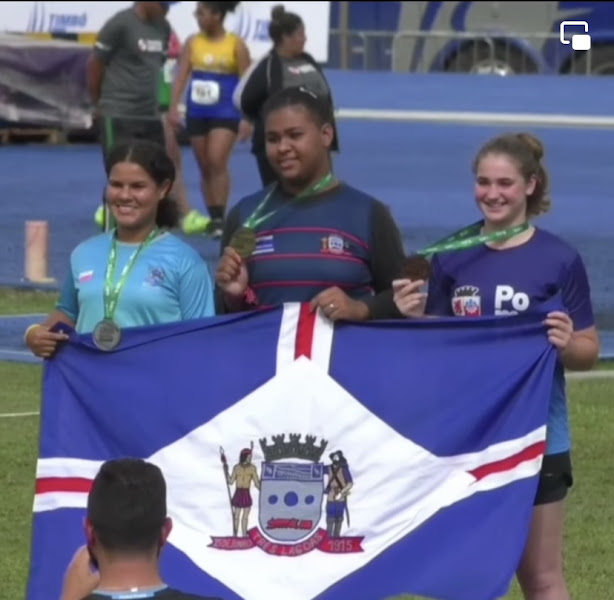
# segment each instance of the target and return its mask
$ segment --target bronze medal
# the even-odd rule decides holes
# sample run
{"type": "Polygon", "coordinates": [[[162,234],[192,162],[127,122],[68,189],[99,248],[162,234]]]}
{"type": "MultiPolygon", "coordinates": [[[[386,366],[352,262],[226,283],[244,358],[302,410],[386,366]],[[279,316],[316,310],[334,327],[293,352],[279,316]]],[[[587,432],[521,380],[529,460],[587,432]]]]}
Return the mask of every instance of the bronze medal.
{"type": "Polygon", "coordinates": [[[401,271],[401,277],[405,279],[409,279],[413,281],[423,280],[427,282],[430,274],[430,263],[424,256],[418,255],[413,255],[406,258],[403,263],[401,271]]]}
{"type": "Polygon", "coordinates": [[[230,241],[230,245],[239,255],[242,259],[246,259],[251,256],[256,247],[256,233],[251,229],[244,227],[242,227],[235,232],[230,241]]]}

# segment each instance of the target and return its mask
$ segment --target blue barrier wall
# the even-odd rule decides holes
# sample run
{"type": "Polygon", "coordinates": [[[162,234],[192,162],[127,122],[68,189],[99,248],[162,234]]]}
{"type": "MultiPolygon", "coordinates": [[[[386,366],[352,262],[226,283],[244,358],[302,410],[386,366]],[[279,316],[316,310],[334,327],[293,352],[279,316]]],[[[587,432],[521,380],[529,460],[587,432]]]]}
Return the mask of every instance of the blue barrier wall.
{"type": "Polygon", "coordinates": [[[325,71],[333,89],[336,108],[363,108],[401,110],[430,110],[471,111],[504,113],[515,112],[529,113],[614,116],[614,77],[550,76],[521,76],[503,77],[479,75],[449,74],[411,74],[333,70],[325,71]]]}
{"type": "MultiPolygon", "coordinates": [[[[340,118],[339,125],[341,152],[335,156],[335,172],[343,179],[388,203],[401,229],[408,252],[420,248],[477,218],[472,192],[471,162],[478,148],[492,135],[521,129],[535,132],[545,143],[547,168],[550,172],[553,210],[538,223],[565,238],[579,250],[587,265],[598,322],[602,332],[604,353],[614,357],[614,300],[611,274],[614,270],[614,204],[611,200],[614,178],[611,162],[614,130],[544,126],[458,125],[452,117],[447,124],[402,120],[340,118]]],[[[98,147],[73,145],[63,147],[9,146],[0,148],[0,160],[4,197],[17,200],[6,203],[0,223],[0,247],[9,260],[0,261],[0,284],[18,283],[23,274],[24,221],[37,218],[50,222],[49,272],[60,283],[66,274],[70,252],[81,240],[97,232],[92,219],[104,180],[98,147]]],[[[331,70],[327,72],[338,109],[506,112],[609,116],[614,79],[596,78],[517,77],[509,78],[462,75],[406,75],[387,73],[343,72],[331,70]]],[[[232,157],[232,204],[259,186],[255,162],[245,145],[238,145],[232,157]]],[[[183,148],[184,174],[190,199],[195,206],[201,206],[198,170],[189,148],[183,148]]],[[[0,347],[12,347],[12,352],[21,351],[23,322],[11,328],[4,322],[0,332],[0,347]]],[[[206,258],[213,270],[219,255],[218,244],[199,236],[187,240],[206,258]]]]}

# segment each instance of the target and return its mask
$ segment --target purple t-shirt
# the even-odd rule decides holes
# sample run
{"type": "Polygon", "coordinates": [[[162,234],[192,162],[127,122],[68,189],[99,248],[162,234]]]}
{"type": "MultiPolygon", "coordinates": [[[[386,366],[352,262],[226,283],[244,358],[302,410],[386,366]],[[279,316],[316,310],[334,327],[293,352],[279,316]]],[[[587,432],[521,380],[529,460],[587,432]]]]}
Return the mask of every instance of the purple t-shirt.
{"type": "MultiPolygon", "coordinates": [[[[433,256],[426,311],[431,315],[473,317],[512,314],[530,310],[560,292],[564,304],[574,324],[574,330],[583,330],[595,324],[586,269],[578,252],[565,242],[547,231],[536,229],[530,240],[519,246],[502,250],[493,249],[483,245],[469,249],[433,256]]],[[[547,442],[547,455],[569,451],[571,445],[563,368],[558,364],[549,411],[547,442]]]]}

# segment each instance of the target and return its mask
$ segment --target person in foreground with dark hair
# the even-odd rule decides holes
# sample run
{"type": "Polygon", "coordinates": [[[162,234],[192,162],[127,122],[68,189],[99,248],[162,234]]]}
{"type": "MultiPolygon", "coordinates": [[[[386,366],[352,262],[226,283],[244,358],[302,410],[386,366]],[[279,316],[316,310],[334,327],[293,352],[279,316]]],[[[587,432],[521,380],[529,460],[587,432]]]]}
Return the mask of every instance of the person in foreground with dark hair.
{"type": "Polygon", "coordinates": [[[271,97],[264,108],[267,156],[280,182],[241,200],[229,214],[222,240],[223,253],[216,272],[219,312],[235,312],[293,302],[310,303],[313,310],[319,308],[332,320],[358,321],[401,317],[393,301],[392,283],[401,273],[405,255],[400,233],[387,207],[378,200],[334,177],[332,173],[330,150],[334,137],[331,111],[328,101],[303,88],[287,88],[271,97]]]}
{"type": "Polygon", "coordinates": [[[172,522],[167,513],[166,496],[166,482],[160,469],[155,465],[139,459],[124,458],[108,461],[103,464],[94,480],[88,499],[85,532],[87,544],[78,550],[65,574],[61,600],[108,600],[112,598],[160,600],[222,600],[184,593],[167,585],[162,579],[159,568],[160,555],[172,528],[172,522]]]}
{"type": "Polygon", "coordinates": [[[195,250],[169,231],[177,226],[179,218],[178,207],[168,195],[175,178],[175,166],[163,148],[155,143],[142,140],[115,146],[108,156],[106,197],[116,223],[116,228],[88,239],[78,245],[71,255],[69,270],[55,311],[42,323],[29,327],[25,335],[26,344],[36,356],[48,358],[55,352],[58,342],[68,339],[66,334],[49,331],[56,323],[65,323],[80,333],[92,333],[94,341],[102,350],[112,350],[120,344],[122,328],[152,325],[214,316],[213,286],[207,265],[195,250]]]}
{"type": "Polygon", "coordinates": [[[330,151],[339,151],[336,123],[334,122],[332,93],[324,73],[313,57],[305,51],[306,37],[304,23],[298,14],[286,11],[283,5],[277,5],[272,8],[269,35],[273,43],[273,48],[257,62],[253,63],[235,89],[233,96],[234,103],[254,125],[252,140],[252,153],[255,155],[263,187],[277,180],[275,169],[269,163],[266,153],[263,108],[267,99],[282,89],[293,87],[305,87],[329,103],[331,123],[334,135],[330,147],[330,151]]]}

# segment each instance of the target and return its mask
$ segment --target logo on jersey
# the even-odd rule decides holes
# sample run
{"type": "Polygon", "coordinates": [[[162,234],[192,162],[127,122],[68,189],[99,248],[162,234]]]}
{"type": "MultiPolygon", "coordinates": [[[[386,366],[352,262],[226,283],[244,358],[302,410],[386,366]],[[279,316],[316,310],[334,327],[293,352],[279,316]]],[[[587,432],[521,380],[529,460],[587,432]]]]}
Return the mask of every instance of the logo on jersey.
{"type": "Polygon", "coordinates": [[[321,250],[323,253],[338,254],[342,254],[346,251],[349,246],[341,236],[335,234],[324,237],[321,239],[322,245],[321,250]]]}
{"type": "Polygon", "coordinates": [[[272,435],[271,445],[265,437],[259,441],[264,460],[260,470],[253,464],[254,444],[240,451],[237,463],[230,470],[223,447],[219,450],[228,501],[228,526],[232,526],[232,537],[212,537],[210,547],[222,550],[249,550],[256,548],[273,556],[296,557],[315,550],[330,554],[344,554],[362,552],[363,537],[342,536],[344,525],[349,525],[349,495],[354,485],[349,465],[342,451],[338,450],[329,454],[330,464],[320,461],[328,445],[326,440],[317,441],[316,436],[296,434],[272,435]],[[249,524],[253,504],[257,506],[257,525],[249,524]],[[254,501],[251,494],[254,489],[258,491],[258,500],[254,501]]]}
{"type": "Polygon", "coordinates": [[[88,282],[92,280],[94,276],[94,271],[92,270],[89,270],[79,273],[78,278],[78,282],[82,284],[88,282]]]}
{"type": "Polygon", "coordinates": [[[474,317],[478,317],[482,315],[480,291],[478,287],[474,286],[462,286],[454,290],[452,301],[452,307],[455,316],[474,317]]]}
{"type": "Polygon", "coordinates": [[[163,284],[166,278],[166,274],[163,268],[159,267],[151,267],[144,282],[153,287],[157,287],[163,284]]]}
{"type": "Polygon", "coordinates": [[[151,39],[144,39],[140,38],[137,43],[138,47],[141,52],[154,53],[163,53],[165,50],[163,42],[161,40],[151,39]]]}
{"type": "Polygon", "coordinates": [[[530,305],[530,300],[529,295],[521,291],[517,291],[510,285],[497,285],[495,290],[494,307],[495,315],[517,314],[526,311],[530,305]]]}

